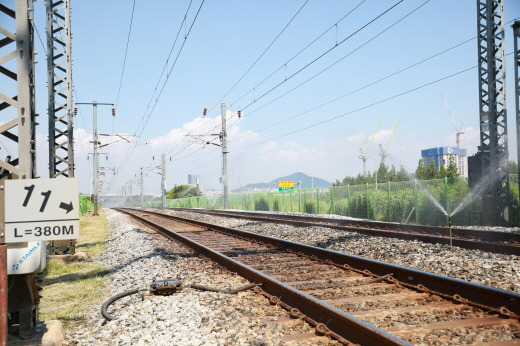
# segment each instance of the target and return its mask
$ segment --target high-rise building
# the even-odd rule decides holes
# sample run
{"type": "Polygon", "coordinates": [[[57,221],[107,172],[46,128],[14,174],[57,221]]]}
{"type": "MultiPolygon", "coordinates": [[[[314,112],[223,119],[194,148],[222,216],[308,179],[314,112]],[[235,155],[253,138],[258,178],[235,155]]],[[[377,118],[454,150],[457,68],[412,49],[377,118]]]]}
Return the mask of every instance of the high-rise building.
{"type": "Polygon", "coordinates": [[[454,147],[436,147],[438,148],[433,148],[421,150],[421,156],[423,161],[424,167],[428,167],[432,161],[436,168],[440,169],[441,165],[447,168],[449,164],[450,160],[450,155],[454,157],[457,168],[459,172],[459,176],[468,177],[468,171],[467,167],[468,163],[467,156],[467,150],[454,147]]]}
{"type": "Polygon", "coordinates": [[[197,185],[197,178],[200,176],[193,174],[188,174],[188,185],[192,185],[193,186],[197,185]]]}

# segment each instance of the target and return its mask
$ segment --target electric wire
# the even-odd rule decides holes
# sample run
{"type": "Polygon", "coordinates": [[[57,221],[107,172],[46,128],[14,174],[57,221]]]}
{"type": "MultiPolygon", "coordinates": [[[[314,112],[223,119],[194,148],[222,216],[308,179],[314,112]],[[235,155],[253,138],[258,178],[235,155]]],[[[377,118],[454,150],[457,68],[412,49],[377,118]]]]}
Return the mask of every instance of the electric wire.
{"type": "MultiPolygon", "coordinates": [[[[184,38],[184,40],[172,65],[168,73],[160,91],[157,96],[154,104],[149,114],[148,115],[141,131],[137,137],[137,141],[134,143],[137,143],[140,139],[144,130],[145,129],[150,118],[153,113],[156,106],[172,73],[172,72],[188,38],[199,15],[205,0],[202,0],[197,12],[191,24],[189,29],[184,38]]],[[[120,171],[125,165],[131,155],[135,149],[136,146],[134,145],[126,156],[122,163],[117,171],[120,171]]]]}
{"type": "MultiPolygon", "coordinates": [[[[257,143],[238,149],[239,151],[257,145],[267,142],[267,141],[283,137],[298,132],[303,131],[309,128],[314,127],[333,120],[362,110],[373,106],[393,99],[423,88],[449,78],[454,77],[458,75],[471,70],[478,66],[474,66],[472,67],[455,73],[436,80],[434,81],[392,96],[390,97],[371,104],[354,110],[325,120],[297,130],[278,136],[262,142],[257,143]]],[[[372,83],[366,85],[348,94],[344,95],[340,97],[341,98],[358,91],[363,89],[367,87],[390,77],[396,74],[404,71],[417,65],[422,63],[458,46],[466,43],[474,39],[474,38],[463,42],[442,52],[421,61],[404,69],[387,76],[386,76],[379,80],[372,83]]],[[[337,98],[317,107],[319,107],[331,102],[333,102],[340,98],[337,98]]],[[[317,108],[316,106],[315,108],[305,112],[306,113],[317,108]]],[[[255,113],[258,109],[254,111],[255,113]]],[[[212,162],[216,160],[212,160],[212,162]]]]}
{"type": "Polygon", "coordinates": [[[126,46],[125,50],[124,57],[119,85],[115,105],[116,109],[117,108],[122,87],[122,85],[125,69],[128,51],[132,28],[134,15],[136,0],[133,0],[133,4],[132,9],[130,23],[127,38],[126,46]]]}
{"type": "Polygon", "coordinates": [[[244,110],[250,107],[250,106],[270,93],[307,68],[325,56],[339,46],[375,22],[403,2],[405,0],[399,0],[399,1],[383,12],[355,31],[326,51],[305,65],[281,82],[266,92],[244,107],[242,109],[244,110]]]}
{"type": "MultiPolygon", "coordinates": [[[[304,66],[280,83],[265,93],[260,97],[241,109],[244,110],[250,106],[255,103],[260,99],[279,87],[290,79],[298,74],[326,55],[337,47],[342,44],[373,23],[396,7],[405,0],[400,0],[392,6],[387,9],[365,24],[348,36],[339,42],[336,42],[336,44],[304,66]]],[[[364,2],[362,2],[349,12],[339,21],[330,28],[335,27],[336,25],[350,14],[364,2]]],[[[302,50],[295,56],[292,57],[291,60],[293,59],[302,52],[310,45],[318,39],[315,39],[314,41],[302,50]]],[[[427,0],[427,1],[414,10],[407,15],[409,15],[430,1],[431,0],[427,0]]],[[[394,25],[405,18],[406,16],[400,20],[392,25],[394,25]]],[[[214,127],[210,132],[216,129],[218,127],[214,127]]],[[[327,31],[331,29],[329,28],[327,31]]]]}
{"type": "MultiPolygon", "coordinates": [[[[470,42],[476,39],[474,36],[473,38],[466,40],[444,50],[421,60],[397,71],[364,85],[338,97],[332,99],[295,115],[284,119],[255,131],[256,132],[260,132],[286,122],[294,119],[315,110],[354,94],[369,87],[377,84],[390,78],[400,74],[417,66],[435,58],[452,50],[470,42]]],[[[278,98],[245,115],[248,116],[277,100],[278,98]]],[[[281,96],[279,98],[294,90],[310,80],[310,78],[281,96]]],[[[233,139],[236,140],[241,138],[244,136],[240,136],[233,139]]]]}
{"type": "MultiPolygon", "coordinates": [[[[130,23],[128,31],[126,46],[124,56],[121,74],[118,89],[115,105],[116,110],[117,109],[121,91],[122,87],[122,83],[123,81],[127,58],[131,34],[133,23],[135,8],[136,0],[133,0],[133,2],[131,14],[130,23]]],[[[114,133],[115,120],[115,116],[113,116],[112,119],[112,123],[111,127],[110,134],[114,133]]],[[[110,156],[112,147],[109,146],[108,151],[108,156],[110,156]]]]}
{"type": "MultiPolygon", "coordinates": [[[[224,96],[222,96],[220,100],[216,102],[214,106],[210,108],[210,110],[216,108],[222,101],[242,80],[253,68],[261,59],[278,39],[303,9],[305,7],[309,0],[306,0],[303,4],[279,33],[264,50],[262,53],[246,71],[232,87],[228,90],[224,96]]],[[[198,129],[205,124],[201,124],[195,128],[190,131],[186,136],[190,136],[193,132],[198,130],[198,129]]],[[[183,142],[181,142],[169,151],[168,154],[175,150],[183,142]]],[[[347,16],[344,16],[340,21],[344,19],[347,16]]],[[[362,3],[366,1],[367,0],[363,0],[362,3]]],[[[303,52],[307,47],[302,50],[303,52]]]]}
{"type": "MultiPolygon", "coordinates": [[[[417,11],[432,0],[427,0],[421,4],[408,13],[374,36],[338,60],[319,72],[290,90],[271,101],[258,109],[257,109],[247,114],[250,115],[267,106],[297,89],[323,73],[339,63],[371,42],[392,28],[417,11]]],[[[230,120],[234,117],[232,116],[230,120]]]]}
{"type": "Polygon", "coordinates": [[[192,4],[193,0],[190,0],[188,7],[185,13],[178,30],[174,41],[170,49],[170,51],[166,60],[164,66],[158,79],[154,89],[139,123],[134,134],[135,135],[138,131],[150,106],[157,91],[163,76],[168,66],[169,61],[175,47],[183,26],[187,19],[188,14],[192,4]]]}
{"type": "Polygon", "coordinates": [[[216,102],[216,103],[212,108],[216,107],[221,102],[243,79],[253,68],[267,52],[284,32],[307,4],[309,0],[306,0],[303,4],[279,33],[274,39],[260,55],[254,62],[244,73],[234,85],[228,90],[224,96],[222,96],[220,100],[216,102]]]}
{"type": "MultiPolygon", "coordinates": [[[[242,151],[258,145],[262,144],[300,132],[301,132],[332,121],[358,112],[372,107],[389,101],[416,91],[440,82],[450,78],[452,78],[477,68],[477,64],[473,66],[465,69],[440,78],[405,91],[380,100],[344,113],[326,119],[301,128],[288,132],[282,134],[265,140],[242,147],[233,149],[234,152],[242,151]]],[[[202,166],[206,164],[202,164],[202,166]]]]}
{"type": "MultiPolygon", "coordinates": [[[[457,44],[417,62],[404,68],[354,90],[310,109],[280,121],[256,131],[257,133],[303,115],[348,96],[374,85],[419,65],[461,46],[475,40],[478,36],[474,36],[457,44]]],[[[269,105],[305,84],[330,68],[360,48],[368,43],[417,10],[429,1],[428,0],[398,21],[387,28],[374,37],[345,56],[329,66],[280,96],[258,108],[250,112],[242,116],[249,116],[269,105]]],[[[516,18],[505,23],[506,25],[515,21],[516,18]]],[[[233,139],[235,140],[244,137],[244,135],[233,139]]]]}
{"type": "Polygon", "coordinates": [[[331,30],[334,28],[345,19],[363,4],[367,0],[363,0],[352,9],[339,20],[319,35],[302,49],[288,60],[282,65],[277,69],[270,74],[257,84],[255,86],[232,103],[235,104],[262,84],[271,77],[278,72],[288,64],[320,39],[331,30]]]}

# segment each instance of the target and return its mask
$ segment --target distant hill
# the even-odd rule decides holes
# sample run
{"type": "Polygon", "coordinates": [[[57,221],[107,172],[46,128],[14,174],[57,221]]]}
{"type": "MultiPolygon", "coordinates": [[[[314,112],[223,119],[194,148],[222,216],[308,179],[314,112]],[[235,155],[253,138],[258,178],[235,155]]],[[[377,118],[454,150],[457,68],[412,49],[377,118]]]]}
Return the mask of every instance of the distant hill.
{"type": "Polygon", "coordinates": [[[235,193],[257,191],[266,191],[278,189],[278,181],[295,181],[295,189],[299,188],[298,187],[298,182],[301,181],[301,188],[305,188],[330,187],[331,183],[323,179],[316,177],[309,176],[305,173],[301,172],[297,172],[290,175],[277,178],[267,183],[260,183],[248,184],[240,188],[232,190],[231,192],[235,193]]]}

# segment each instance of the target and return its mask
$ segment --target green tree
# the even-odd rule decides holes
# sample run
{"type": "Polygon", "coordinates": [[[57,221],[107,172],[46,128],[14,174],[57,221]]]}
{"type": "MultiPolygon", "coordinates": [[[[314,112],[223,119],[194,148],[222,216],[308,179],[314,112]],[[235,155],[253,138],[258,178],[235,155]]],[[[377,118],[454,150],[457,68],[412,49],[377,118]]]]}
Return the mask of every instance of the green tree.
{"type": "Polygon", "coordinates": [[[449,159],[449,163],[447,168],[446,169],[446,177],[449,178],[457,178],[459,175],[459,171],[456,164],[456,159],[455,155],[450,155],[449,159]]]}
{"type": "Polygon", "coordinates": [[[196,187],[188,185],[178,185],[167,192],[166,197],[169,199],[176,199],[186,197],[191,197],[199,195],[202,195],[198,189],[196,187]]]}

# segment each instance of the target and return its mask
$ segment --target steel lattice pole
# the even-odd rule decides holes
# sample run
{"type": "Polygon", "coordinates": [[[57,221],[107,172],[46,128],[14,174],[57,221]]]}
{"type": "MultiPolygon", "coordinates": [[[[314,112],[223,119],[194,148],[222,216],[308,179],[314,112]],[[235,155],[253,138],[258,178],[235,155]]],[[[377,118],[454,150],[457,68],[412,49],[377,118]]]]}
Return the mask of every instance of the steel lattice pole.
{"type": "MultiPolygon", "coordinates": [[[[509,178],[507,162],[508,158],[505,86],[504,22],[503,0],[478,0],[478,21],[479,85],[480,151],[482,159],[482,175],[496,179],[488,193],[493,213],[491,223],[496,224],[509,224],[509,178]]],[[[484,204],[489,200],[485,198],[484,204]]]]}
{"type": "Polygon", "coordinates": [[[66,177],[74,177],[73,116],[72,108],[73,102],[71,45],[70,0],[46,0],[47,26],[47,50],[48,84],[49,152],[49,177],[54,178],[61,176],[66,177]]]}
{"type": "MultiPolygon", "coordinates": [[[[0,199],[5,206],[3,180],[10,179],[28,179],[37,178],[36,172],[35,99],[34,36],[32,23],[33,5],[32,0],[16,0],[13,8],[0,3],[0,10],[2,17],[0,24],[0,40],[5,54],[0,57],[0,73],[4,76],[0,91],[0,118],[4,121],[0,126],[0,135],[2,147],[0,154],[0,199]]],[[[35,274],[24,274],[24,278],[12,289],[20,293],[19,299],[9,303],[9,311],[18,311],[20,315],[20,335],[25,336],[31,333],[34,328],[35,307],[39,300],[37,292],[31,292],[31,287],[35,286],[35,274]]],[[[8,246],[0,244],[1,257],[0,274],[0,325],[0,343],[7,338],[7,290],[7,262],[5,258],[8,246]]],[[[0,235],[3,239],[5,226],[5,209],[0,208],[0,235]]]]}
{"type": "Polygon", "coordinates": [[[514,21],[516,22],[512,25],[514,38],[514,51],[515,87],[515,99],[516,123],[517,145],[517,160],[518,166],[517,177],[519,185],[519,191],[520,189],[520,53],[519,49],[520,33],[520,21],[514,21]]]}

